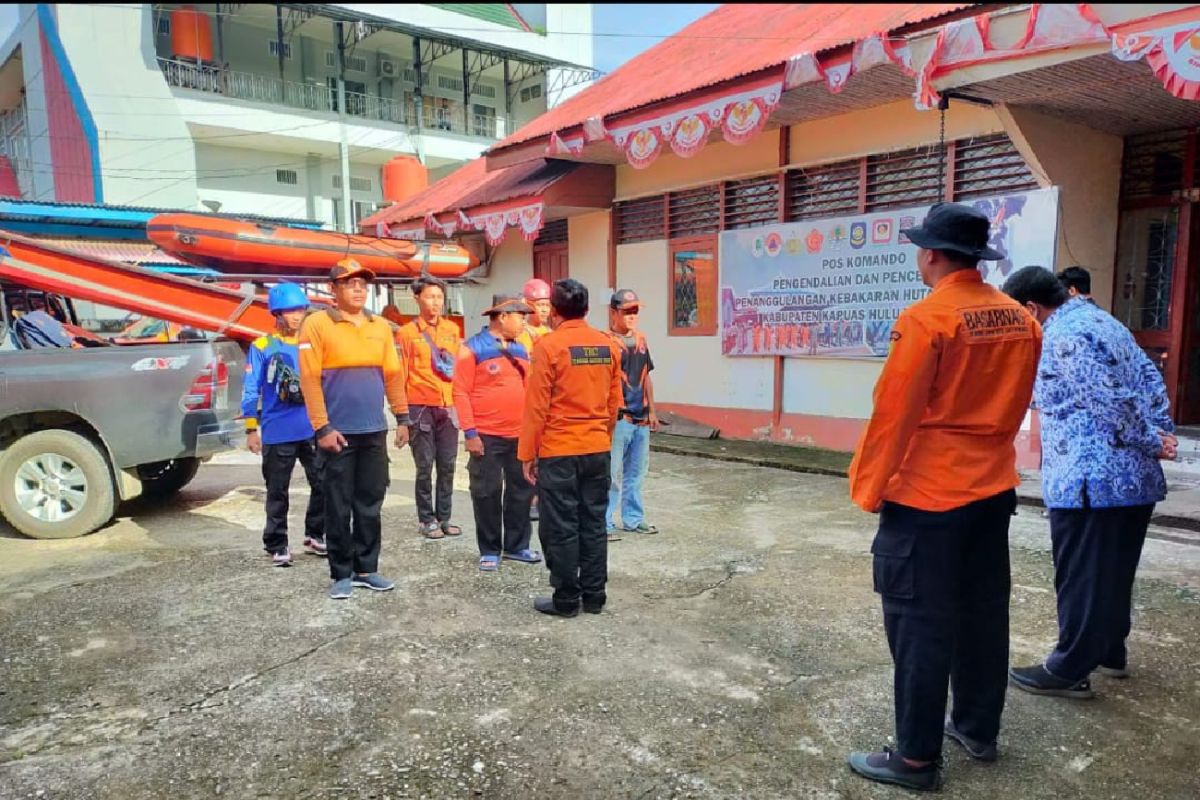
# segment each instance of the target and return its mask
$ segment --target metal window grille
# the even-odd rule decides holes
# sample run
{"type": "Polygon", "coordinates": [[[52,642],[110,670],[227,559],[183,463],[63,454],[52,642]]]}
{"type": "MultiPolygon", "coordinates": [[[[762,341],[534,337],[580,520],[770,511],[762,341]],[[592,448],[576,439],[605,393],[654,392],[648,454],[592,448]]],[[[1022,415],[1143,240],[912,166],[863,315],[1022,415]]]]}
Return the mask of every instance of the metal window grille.
{"type": "Polygon", "coordinates": [[[668,232],[669,238],[687,237],[715,233],[720,229],[721,197],[718,184],[693,189],[668,193],[668,232]]]}
{"type": "MultiPolygon", "coordinates": [[[[352,191],[368,192],[372,190],[372,183],[370,179],[366,178],[351,176],[350,183],[350,187],[352,191]]],[[[342,189],[342,177],[339,173],[332,176],[332,183],[334,189],[342,189]]]]}
{"type": "Polygon", "coordinates": [[[959,140],[955,144],[954,165],[954,200],[964,200],[993,194],[1037,189],[1039,185],[1034,175],[1010,138],[1004,133],[959,140]]]}
{"type": "Polygon", "coordinates": [[[296,170],[288,169],[276,169],[276,182],[281,184],[294,185],[298,185],[298,174],[296,170]]]}
{"type": "MultiPolygon", "coordinates": [[[[275,39],[270,39],[268,42],[268,47],[269,55],[274,58],[278,58],[279,52],[279,42],[275,39]]],[[[285,59],[292,59],[292,50],[290,42],[283,42],[283,54],[285,59]]]]}
{"type": "Polygon", "coordinates": [[[1155,197],[1168,197],[1184,188],[1185,181],[1184,168],[1187,135],[1186,131],[1179,130],[1128,137],[1125,142],[1122,175],[1122,198],[1126,200],[1155,197]]]}
{"type": "Polygon", "coordinates": [[[778,221],[779,207],[779,182],[775,174],[736,181],[727,181],[724,185],[724,229],[746,228],[778,221]]]}
{"type": "Polygon", "coordinates": [[[935,145],[896,152],[869,156],[867,163],[866,211],[874,211],[899,207],[927,205],[938,202],[941,198],[941,188],[939,180],[940,147],[935,145]]]}
{"type": "Polygon", "coordinates": [[[662,195],[619,202],[614,205],[616,244],[626,244],[665,238],[664,200],[662,195]]]}
{"type": "MultiPolygon", "coordinates": [[[[361,73],[367,72],[368,66],[368,62],[366,57],[347,54],[346,59],[346,70],[361,73]]],[[[325,53],[325,59],[326,67],[332,69],[337,69],[337,52],[332,50],[327,50],[325,53]]]]}
{"type": "Polygon", "coordinates": [[[567,219],[563,219],[546,221],[543,226],[536,240],[535,244],[549,244],[566,243],[568,240],[568,224],[567,219]]]}
{"type": "Polygon", "coordinates": [[[497,95],[496,87],[492,85],[475,83],[472,87],[471,92],[473,96],[477,96],[494,99],[497,95]]]}
{"type": "Polygon", "coordinates": [[[455,91],[461,93],[463,89],[462,79],[443,75],[437,75],[437,85],[439,89],[455,91]]]}
{"type": "Polygon", "coordinates": [[[787,171],[786,180],[786,211],[788,220],[801,220],[850,214],[858,211],[860,160],[852,160],[787,171]]]}

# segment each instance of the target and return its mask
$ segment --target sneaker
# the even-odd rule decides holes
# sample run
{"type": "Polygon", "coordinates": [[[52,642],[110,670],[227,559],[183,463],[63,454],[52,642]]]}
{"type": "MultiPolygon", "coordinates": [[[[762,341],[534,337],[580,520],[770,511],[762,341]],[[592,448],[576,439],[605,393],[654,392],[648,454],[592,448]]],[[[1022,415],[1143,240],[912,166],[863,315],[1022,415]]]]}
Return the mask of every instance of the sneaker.
{"type": "Polygon", "coordinates": [[[944,725],[944,734],[964,748],[971,758],[985,762],[992,762],[998,759],[998,749],[995,742],[985,743],[970,738],[957,729],[951,717],[947,716],[944,725]]]}
{"type": "Polygon", "coordinates": [[[305,553],[323,557],[327,555],[327,547],[324,538],[305,538],[304,543],[305,553]]]}
{"type": "Polygon", "coordinates": [[[1037,665],[1023,668],[1013,668],[1009,670],[1010,683],[1018,688],[1035,695],[1054,696],[1075,699],[1089,699],[1094,697],[1089,680],[1073,681],[1057,677],[1048,671],[1044,665],[1037,665]]]}
{"type": "Polygon", "coordinates": [[[365,575],[355,575],[352,580],[352,585],[380,592],[392,591],[395,587],[394,582],[382,577],[378,572],[365,575]]]}
{"type": "Polygon", "coordinates": [[[632,532],[642,534],[655,534],[659,533],[658,529],[654,526],[643,522],[632,528],[627,527],[623,529],[628,532],[632,532]]]}
{"type": "Polygon", "coordinates": [[[1127,679],[1131,677],[1131,671],[1126,667],[1116,667],[1101,665],[1094,670],[1094,672],[1107,677],[1117,679],[1127,679]]]}
{"type": "Polygon", "coordinates": [[[352,581],[348,578],[333,581],[329,593],[329,597],[336,600],[347,599],[352,596],[352,581]]]}
{"type": "Polygon", "coordinates": [[[286,549],[280,552],[271,554],[272,564],[276,567],[289,567],[292,563],[292,558],[289,550],[286,549]]]}
{"type": "Polygon", "coordinates": [[[873,753],[859,752],[851,753],[848,759],[848,766],[856,773],[870,780],[899,786],[918,791],[935,791],[941,786],[941,772],[939,762],[934,762],[922,767],[915,767],[908,764],[900,755],[885,747],[882,751],[873,753]]]}

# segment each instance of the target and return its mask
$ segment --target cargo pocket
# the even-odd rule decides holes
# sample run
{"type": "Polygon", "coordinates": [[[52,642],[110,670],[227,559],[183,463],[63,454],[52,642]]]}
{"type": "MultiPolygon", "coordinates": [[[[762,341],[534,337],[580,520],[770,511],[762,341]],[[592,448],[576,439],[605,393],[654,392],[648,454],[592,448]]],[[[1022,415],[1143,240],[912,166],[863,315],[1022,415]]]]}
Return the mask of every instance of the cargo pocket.
{"type": "Polygon", "coordinates": [[[915,569],[912,556],[916,535],[915,531],[906,531],[880,527],[870,549],[873,556],[873,577],[874,591],[886,598],[901,600],[912,600],[915,596],[915,569]]]}

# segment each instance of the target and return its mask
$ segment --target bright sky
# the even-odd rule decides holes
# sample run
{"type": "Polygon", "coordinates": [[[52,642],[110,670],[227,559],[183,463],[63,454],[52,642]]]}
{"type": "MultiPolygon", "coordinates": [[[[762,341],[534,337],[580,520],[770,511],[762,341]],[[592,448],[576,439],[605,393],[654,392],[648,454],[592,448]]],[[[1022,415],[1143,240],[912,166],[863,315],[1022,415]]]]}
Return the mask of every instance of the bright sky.
{"type": "Polygon", "coordinates": [[[628,60],[716,8],[721,4],[601,4],[593,5],[593,22],[595,67],[604,72],[610,72],[628,60]]]}

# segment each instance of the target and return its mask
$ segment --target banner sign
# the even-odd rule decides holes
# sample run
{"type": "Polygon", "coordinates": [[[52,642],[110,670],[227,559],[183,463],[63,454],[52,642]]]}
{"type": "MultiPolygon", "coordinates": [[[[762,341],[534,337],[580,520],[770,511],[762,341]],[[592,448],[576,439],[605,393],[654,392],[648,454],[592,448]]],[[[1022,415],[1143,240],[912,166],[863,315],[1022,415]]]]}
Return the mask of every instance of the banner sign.
{"type": "MultiPolygon", "coordinates": [[[[723,232],[720,237],[722,354],[730,356],[885,357],[892,327],[900,311],[928,294],[917,265],[917,249],[899,231],[921,223],[928,210],[926,206],[875,213],[773,225],[723,232]]],[[[998,288],[1012,271],[1032,264],[1054,269],[1058,212],[1058,189],[1051,188],[964,201],[987,215],[992,221],[990,245],[1008,255],[1004,260],[979,264],[985,280],[998,288]]]]}

